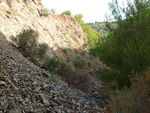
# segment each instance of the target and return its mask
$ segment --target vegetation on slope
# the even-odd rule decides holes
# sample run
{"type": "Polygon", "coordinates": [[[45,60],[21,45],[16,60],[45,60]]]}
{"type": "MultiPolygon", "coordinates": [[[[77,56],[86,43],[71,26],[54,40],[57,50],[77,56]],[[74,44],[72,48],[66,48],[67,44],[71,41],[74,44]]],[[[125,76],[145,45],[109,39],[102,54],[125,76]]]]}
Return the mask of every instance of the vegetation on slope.
{"type": "Polygon", "coordinates": [[[38,34],[39,36],[38,32],[31,29],[26,29],[28,30],[24,30],[16,36],[16,40],[20,49],[22,54],[26,57],[27,57],[32,61],[35,63],[37,63],[38,60],[42,59],[45,55],[48,48],[48,45],[46,44],[38,44],[37,42],[38,34]]]}
{"type": "Polygon", "coordinates": [[[149,22],[150,14],[150,10],[149,9],[150,5],[147,1],[143,1],[135,0],[134,4],[130,3],[128,3],[128,7],[126,8],[119,8],[118,10],[118,3],[117,1],[110,4],[110,9],[112,10],[112,14],[116,20],[117,27],[115,28],[107,23],[107,24],[109,31],[108,37],[104,39],[99,41],[99,43],[95,49],[101,61],[105,62],[109,67],[116,71],[119,71],[120,74],[121,75],[114,79],[119,79],[120,83],[118,81],[118,85],[121,87],[126,86],[130,86],[131,84],[128,76],[129,74],[132,78],[136,74],[140,74],[148,69],[148,68],[150,64],[150,51],[149,53],[150,48],[149,44],[150,40],[149,36],[150,36],[149,32],[150,26],[150,20],[149,22]],[[122,13],[127,17],[123,18],[122,13]],[[126,82],[123,81],[126,80],[126,82]]]}
{"type": "Polygon", "coordinates": [[[94,31],[88,24],[87,26],[83,20],[82,21],[83,15],[82,14],[78,14],[74,16],[74,17],[79,24],[80,24],[84,31],[87,39],[88,40],[89,48],[94,48],[98,42],[100,40],[101,36],[98,32],[94,31]]]}
{"type": "MultiPolygon", "coordinates": [[[[91,26],[91,28],[100,34],[101,34],[101,36],[106,38],[109,32],[109,28],[108,30],[106,23],[108,22],[97,22],[93,23],[87,23],[87,25],[91,26]]],[[[115,28],[116,24],[115,22],[111,22],[112,26],[114,26],[115,28]]]]}
{"type": "Polygon", "coordinates": [[[114,18],[116,22],[116,27],[112,26],[110,21],[106,23],[109,32],[107,38],[102,38],[97,44],[94,50],[98,55],[100,60],[107,64],[110,68],[106,68],[102,70],[99,70],[100,78],[104,80],[107,83],[111,82],[113,86],[116,81],[120,89],[114,93],[112,97],[112,101],[109,105],[109,113],[148,113],[150,109],[150,82],[149,78],[150,78],[149,72],[150,60],[150,31],[149,33],[150,25],[150,0],[136,0],[132,3],[128,1],[127,7],[121,8],[118,4],[118,0],[114,0],[110,5],[110,9],[114,18]],[[127,86],[130,87],[131,88],[127,88],[127,86]]]}

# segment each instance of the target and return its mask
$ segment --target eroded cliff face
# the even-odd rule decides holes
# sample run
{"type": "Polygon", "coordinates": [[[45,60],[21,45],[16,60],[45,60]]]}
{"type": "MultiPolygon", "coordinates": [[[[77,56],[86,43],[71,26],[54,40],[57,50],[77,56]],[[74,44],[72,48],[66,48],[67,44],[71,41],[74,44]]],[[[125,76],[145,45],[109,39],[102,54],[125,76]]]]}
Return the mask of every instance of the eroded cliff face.
{"type": "Polygon", "coordinates": [[[44,43],[48,44],[49,48],[47,52],[47,55],[51,57],[56,56],[60,58],[63,58],[64,54],[62,51],[63,46],[64,47],[68,47],[71,51],[72,50],[70,54],[73,54],[73,50],[76,49],[81,49],[84,44],[85,38],[84,33],[80,25],[77,23],[73,17],[66,15],[59,15],[51,14],[47,16],[42,16],[40,15],[41,11],[44,7],[41,2],[41,0],[1,0],[0,3],[0,31],[6,36],[9,41],[15,44],[13,40],[14,37],[19,34],[22,30],[27,29],[32,29],[39,32],[39,36],[38,41],[40,43],[44,43]]]}

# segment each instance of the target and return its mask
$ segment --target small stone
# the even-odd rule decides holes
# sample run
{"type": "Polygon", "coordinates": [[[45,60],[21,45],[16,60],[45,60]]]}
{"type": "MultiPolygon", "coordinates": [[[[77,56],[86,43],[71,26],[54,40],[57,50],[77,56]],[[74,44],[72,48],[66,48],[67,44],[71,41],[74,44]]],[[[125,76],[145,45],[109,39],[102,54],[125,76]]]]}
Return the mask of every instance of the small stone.
{"type": "Polygon", "coordinates": [[[48,107],[46,111],[48,112],[52,112],[51,111],[48,107]]]}
{"type": "Polygon", "coordinates": [[[40,92],[38,91],[42,88],[40,87],[36,87],[35,91],[38,92],[40,92]]]}
{"type": "Polygon", "coordinates": [[[88,105],[84,105],[84,108],[89,109],[90,109],[92,108],[88,105]]]}
{"type": "Polygon", "coordinates": [[[39,84],[37,82],[33,82],[33,84],[31,84],[37,86],[39,84]]]}
{"type": "Polygon", "coordinates": [[[47,106],[51,105],[49,104],[48,100],[46,100],[45,96],[42,92],[42,94],[40,94],[41,97],[43,101],[43,103],[47,106]]]}
{"type": "Polygon", "coordinates": [[[8,103],[4,103],[3,105],[3,109],[5,112],[8,107],[10,105],[8,103]]]}
{"type": "Polygon", "coordinates": [[[17,84],[18,83],[18,79],[14,78],[14,80],[17,84]]]}
{"type": "Polygon", "coordinates": [[[23,88],[21,89],[23,93],[26,89],[24,88],[23,88]]]}
{"type": "Polygon", "coordinates": [[[97,106],[92,106],[92,110],[93,108],[95,111],[96,107],[97,106]]]}
{"type": "Polygon", "coordinates": [[[0,81],[0,86],[6,86],[6,82],[2,81],[0,81]]]}
{"type": "Polygon", "coordinates": [[[25,101],[28,102],[31,100],[28,98],[26,98],[25,101]]]}
{"type": "Polygon", "coordinates": [[[61,100],[65,103],[67,103],[69,101],[65,99],[61,100]]]}
{"type": "Polygon", "coordinates": [[[45,106],[44,104],[40,104],[40,105],[43,109],[45,106]]]}
{"type": "Polygon", "coordinates": [[[36,112],[33,108],[32,110],[31,108],[30,113],[36,113],[36,112]]]}

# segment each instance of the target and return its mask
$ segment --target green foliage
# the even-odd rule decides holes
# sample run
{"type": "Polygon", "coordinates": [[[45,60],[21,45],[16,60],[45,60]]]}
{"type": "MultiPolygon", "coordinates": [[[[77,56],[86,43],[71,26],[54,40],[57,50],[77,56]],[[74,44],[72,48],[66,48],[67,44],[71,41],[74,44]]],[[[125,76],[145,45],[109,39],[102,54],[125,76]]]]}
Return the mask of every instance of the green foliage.
{"type": "Polygon", "coordinates": [[[73,84],[74,85],[79,86],[84,83],[87,83],[89,80],[89,74],[87,70],[79,69],[80,68],[75,68],[71,65],[65,62],[65,63],[62,64],[58,70],[57,73],[63,77],[64,79],[65,77],[65,79],[69,84],[73,84]]]}
{"type": "Polygon", "coordinates": [[[60,77],[56,75],[53,75],[48,78],[54,82],[59,82],[60,81],[60,77]]]}
{"type": "Polygon", "coordinates": [[[41,16],[47,16],[51,14],[51,11],[47,8],[45,8],[41,10],[41,16]]]}
{"type": "Polygon", "coordinates": [[[124,75],[123,75],[118,71],[111,69],[106,68],[102,69],[99,69],[98,71],[101,81],[102,79],[105,83],[114,82],[115,81],[117,83],[119,88],[120,88],[126,85],[130,86],[131,83],[130,82],[128,77],[124,75]]]}
{"type": "Polygon", "coordinates": [[[83,15],[82,14],[78,14],[74,16],[74,17],[78,23],[83,24],[85,24],[83,20],[82,21],[83,15]]]}
{"type": "Polygon", "coordinates": [[[26,30],[23,30],[19,35],[18,34],[16,38],[20,49],[21,49],[22,54],[26,57],[29,57],[30,60],[35,61],[36,59],[36,57],[38,53],[38,49],[37,40],[38,34],[32,30],[30,29],[26,30]]]}
{"type": "Polygon", "coordinates": [[[92,55],[90,55],[90,59],[94,59],[94,56],[92,55]]]}
{"type": "Polygon", "coordinates": [[[74,17],[79,24],[80,24],[83,29],[88,40],[88,45],[89,43],[90,48],[94,48],[95,46],[101,38],[101,35],[95,31],[88,25],[85,24],[83,20],[82,21],[83,15],[82,14],[78,14],[74,16],[74,17]]]}
{"type": "Polygon", "coordinates": [[[62,50],[64,53],[68,53],[69,52],[69,48],[67,47],[63,47],[62,50]]]}
{"type": "MultiPolygon", "coordinates": [[[[92,29],[97,32],[102,36],[100,37],[106,38],[107,37],[109,33],[109,29],[106,27],[108,27],[107,22],[96,22],[94,23],[87,23],[87,25],[91,26],[92,29]]],[[[116,28],[117,25],[116,22],[110,22],[109,25],[110,23],[112,27],[113,25],[113,28],[116,28]]]]}
{"type": "Polygon", "coordinates": [[[57,68],[61,66],[61,61],[58,59],[54,57],[50,58],[47,58],[45,62],[42,67],[48,71],[51,72],[55,70],[57,68]]]}
{"type": "Polygon", "coordinates": [[[39,35],[37,31],[35,33],[35,31],[31,29],[26,29],[28,30],[24,30],[16,36],[16,39],[22,54],[26,57],[27,57],[32,61],[35,63],[37,62],[37,60],[45,56],[46,52],[48,48],[48,45],[44,44],[38,44],[37,41],[38,35],[39,35]]]}
{"type": "Polygon", "coordinates": [[[65,11],[61,14],[70,15],[71,15],[71,12],[69,11],[65,11]]]}
{"type": "Polygon", "coordinates": [[[89,60],[88,64],[91,68],[92,66],[92,62],[90,61],[89,60]]]}
{"type": "Polygon", "coordinates": [[[48,49],[48,45],[46,44],[40,44],[39,47],[38,54],[40,58],[44,57],[48,49]]]}
{"type": "Polygon", "coordinates": [[[82,68],[86,65],[86,61],[85,58],[79,55],[72,57],[72,61],[76,67],[82,68]]]}
{"type": "MultiPolygon", "coordinates": [[[[112,26],[111,27],[111,22],[106,23],[108,30],[109,28],[109,33],[107,37],[108,38],[102,38],[95,47],[95,51],[96,51],[101,61],[105,62],[108,66],[115,70],[119,71],[121,73],[120,78],[122,78],[122,76],[126,76],[130,75],[134,77],[135,73],[140,73],[146,71],[150,64],[150,36],[149,28],[150,30],[150,20],[149,22],[150,16],[150,11],[149,6],[150,8],[150,2],[147,0],[142,1],[140,0],[134,0],[134,3],[132,3],[128,2],[128,4],[126,8],[121,8],[118,4],[117,0],[110,4],[110,8],[112,12],[112,14],[116,22],[116,27],[112,26]],[[125,16],[125,20],[123,16],[123,14],[125,16]]],[[[126,82],[129,83],[131,82],[126,82]]],[[[128,85],[130,84],[125,84],[128,85]]]]}

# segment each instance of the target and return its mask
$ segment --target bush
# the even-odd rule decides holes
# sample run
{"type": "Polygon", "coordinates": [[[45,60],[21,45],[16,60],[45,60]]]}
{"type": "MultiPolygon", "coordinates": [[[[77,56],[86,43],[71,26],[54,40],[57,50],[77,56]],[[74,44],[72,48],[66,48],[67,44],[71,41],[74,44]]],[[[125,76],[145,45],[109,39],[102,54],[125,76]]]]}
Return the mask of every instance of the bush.
{"type": "Polygon", "coordinates": [[[18,34],[16,38],[20,49],[21,49],[22,54],[26,57],[28,57],[32,60],[34,61],[36,58],[38,53],[38,49],[37,40],[38,34],[32,30],[30,29],[26,29],[28,30],[23,30],[19,35],[18,34]]]}
{"type": "Polygon", "coordinates": [[[77,68],[76,69],[71,65],[67,63],[63,63],[59,69],[58,70],[58,74],[62,76],[64,78],[65,78],[66,81],[70,84],[72,84],[78,86],[82,84],[87,83],[89,80],[89,74],[87,70],[85,70],[77,68]]]}
{"type": "Polygon", "coordinates": [[[59,82],[60,81],[60,77],[56,75],[53,75],[48,78],[54,82],[59,82]]]}
{"type": "Polygon", "coordinates": [[[64,53],[68,53],[69,49],[68,47],[63,47],[62,50],[64,53]]]}
{"type": "Polygon", "coordinates": [[[35,63],[36,63],[38,59],[44,56],[47,50],[48,46],[46,44],[42,44],[38,45],[37,41],[38,33],[31,29],[26,29],[28,30],[24,30],[18,35],[17,35],[16,39],[22,54],[26,57],[27,57],[32,61],[35,63]]]}
{"type": "Polygon", "coordinates": [[[132,84],[134,85],[130,88],[132,89],[125,89],[121,91],[117,91],[115,95],[111,97],[112,101],[109,104],[109,111],[107,112],[112,113],[149,113],[150,109],[150,96],[149,98],[150,90],[150,75],[147,73],[145,77],[137,77],[137,82],[132,84]]]}
{"type": "Polygon", "coordinates": [[[88,64],[91,68],[92,66],[92,62],[90,61],[89,60],[88,64]]]}
{"type": "Polygon", "coordinates": [[[60,66],[61,66],[61,61],[54,57],[52,58],[47,58],[45,62],[42,67],[48,71],[52,72],[53,71],[60,66]]]}
{"type": "Polygon", "coordinates": [[[44,56],[46,53],[48,49],[48,45],[46,44],[41,44],[39,45],[39,49],[38,53],[40,57],[40,58],[44,57],[44,56]]]}
{"type": "Polygon", "coordinates": [[[105,68],[103,69],[99,69],[98,72],[101,80],[107,83],[114,82],[114,81],[117,82],[117,83],[119,87],[120,88],[124,86],[130,86],[131,85],[130,80],[128,76],[123,75],[122,76],[120,72],[112,69],[105,68]]]}
{"type": "Polygon", "coordinates": [[[51,14],[50,10],[47,8],[45,8],[41,10],[41,16],[47,16],[51,14]]]}
{"type": "Polygon", "coordinates": [[[71,15],[71,12],[69,11],[65,11],[61,14],[70,15],[71,15]]]}
{"type": "Polygon", "coordinates": [[[86,61],[84,57],[77,55],[78,56],[74,56],[72,59],[72,61],[77,68],[82,68],[86,65],[86,61]]]}
{"type": "Polygon", "coordinates": [[[72,75],[73,76],[75,71],[73,70],[75,70],[73,66],[72,65],[65,62],[59,67],[59,68],[57,72],[57,73],[67,80],[68,82],[71,77],[72,79],[72,75]]]}

